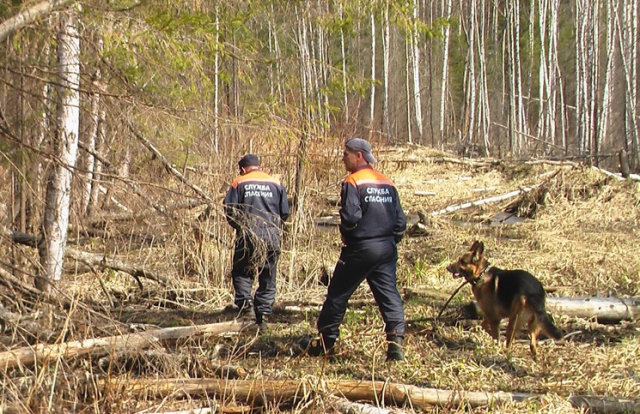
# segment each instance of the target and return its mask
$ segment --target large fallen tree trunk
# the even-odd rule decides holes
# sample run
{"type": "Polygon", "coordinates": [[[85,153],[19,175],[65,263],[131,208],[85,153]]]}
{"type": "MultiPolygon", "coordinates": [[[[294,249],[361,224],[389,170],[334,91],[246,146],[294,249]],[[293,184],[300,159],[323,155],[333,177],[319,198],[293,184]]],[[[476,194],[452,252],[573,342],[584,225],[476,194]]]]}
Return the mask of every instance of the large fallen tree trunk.
{"type": "Polygon", "coordinates": [[[32,347],[23,347],[0,353],[0,371],[25,365],[29,366],[50,360],[71,358],[89,354],[94,357],[98,357],[127,350],[138,350],[148,348],[160,342],[193,336],[209,334],[218,334],[230,332],[238,332],[251,324],[233,321],[227,322],[203,325],[165,328],[136,333],[99,338],[92,338],[84,340],[68,342],[53,345],[39,344],[32,347]]]}
{"type": "Polygon", "coordinates": [[[571,298],[553,297],[547,297],[547,310],[553,314],[584,318],[596,318],[599,323],[616,323],[625,320],[634,320],[640,317],[640,297],[624,298],[617,298],[611,297],[607,298],[601,297],[571,298]]]}
{"type": "MultiPolygon", "coordinates": [[[[98,380],[98,389],[104,392],[108,389],[112,392],[127,393],[135,397],[196,396],[216,396],[250,404],[288,402],[307,400],[316,396],[330,395],[346,398],[351,401],[370,401],[383,402],[388,406],[401,406],[406,404],[422,409],[431,409],[435,406],[460,406],[464,404],[474,407],[485,407],[507,402],[520,402],[541,396],[532,393],[486,392],[455,390],[445,390],[378,381],[348,380],[264,380],[260,379],[253,381],[248,380],[228,381],[215,379],[144,379],[124,380],[120,378],[98,380]]],[[[617,412],[633,412],[640,413],[640,401],[593,397],[574,396],[568,399],[572,405],[581,408],[587,408],[592,412],[608,413],[617,412]]]]}
{"type": "MultiPolygon", "coordinates": [[[[635,320],[640,317],[640,297],[622,298],[587,297],[579,298],[552,297],[546,297],[546,310],[553,315],[575,317],[587,319],[595,318],[597,322],[610,324],[614,323],[618,323],[624,320],[635,320]]],[[[458,314],[464,315],[464,319],[472,319],[479,318],[481,314],[480,309],[475,301],[457,308],[459,309],[458,314]]]]}

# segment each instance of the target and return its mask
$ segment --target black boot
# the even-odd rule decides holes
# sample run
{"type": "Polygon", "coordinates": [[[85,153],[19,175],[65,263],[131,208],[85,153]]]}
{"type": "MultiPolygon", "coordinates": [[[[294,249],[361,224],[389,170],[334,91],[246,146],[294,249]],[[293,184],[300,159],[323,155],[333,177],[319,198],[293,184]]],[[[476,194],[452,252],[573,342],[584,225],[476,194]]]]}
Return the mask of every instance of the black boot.
{"type": "Polygon", "coordinates": [[[256,319],[256,315],[253,302],[252,300],[245,300],[243,304],[240,307],[239,317],[246,320],[255,321],[256,319]]]}
{"type": "Polygon", "coordinates": [[[388,345],[387,354],[387,361],[404,361],[403,344],[403,337],[394,335],[388,335],[387,338],[388,345]]]}
{"type": "Polygon", "coordinates": [[[335,355],[334,345],[336,340],[332,338],[327,338],[322,336],[318,338],[313,339],[309,337],[305,337],[300,340],[298,344],[302,354],[314,357],[335,355]]]}
{"type": "Polygon", "coordinates": [[[268,331],[268,325],[265,319],[265,315],[260,313],[256,313],[256,323],[258,327],[258,331],[260,335],[268,331]]]}

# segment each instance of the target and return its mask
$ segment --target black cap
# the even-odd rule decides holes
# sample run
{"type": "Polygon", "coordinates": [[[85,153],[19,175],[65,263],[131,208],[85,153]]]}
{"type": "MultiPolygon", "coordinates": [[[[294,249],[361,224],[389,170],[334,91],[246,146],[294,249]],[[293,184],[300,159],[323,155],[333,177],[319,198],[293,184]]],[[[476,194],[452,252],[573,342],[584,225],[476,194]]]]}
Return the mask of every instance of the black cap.
{"type": "Polygon", "coordinates": [[[363,139],[359,138],[352,138],[347,140],[345,144],[346,147],[353,151],[357,151],[362,153],[365,160],[369,163],[375,163],[377,162],[376,158],[372,155],[371,150],[372,152],[371,146],[369,142],[363,139]]]}
{"type": "Polygon", "coordinates": [[[244,156],[239,160],[238,164],[240,168],[245,168],[249,166],[259,166],[260,164],[259,159],[256,155],[252,154],[248,154],[244,156]]]}

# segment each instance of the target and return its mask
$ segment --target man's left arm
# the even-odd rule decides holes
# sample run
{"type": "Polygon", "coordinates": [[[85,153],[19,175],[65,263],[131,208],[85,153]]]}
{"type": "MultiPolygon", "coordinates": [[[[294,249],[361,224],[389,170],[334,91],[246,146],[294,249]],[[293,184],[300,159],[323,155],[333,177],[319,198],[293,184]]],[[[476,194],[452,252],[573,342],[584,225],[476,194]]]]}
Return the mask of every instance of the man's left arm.
{"type": "Polygon", "coordinates": [[[223,201],[225,216],[228,222],[234,229],[238,229],[241,227],[237,220],[238,214],[237,208],[239,199],[237,188],[231,186],[228,191],[223,201]]]}
{"type": "Polygon", "coordinates": [[[283,222],[285,221],[289,218],[290,214],[290,207],[288,201],[286,189],[282,186],[281,188],[279,205],[280,217],[283,222]]]}
{"type": "Polygon", "coordinates": [[[396,188],[394,188],[395,194],[395,201],[396,217],[396,221],[394,225],[394,238],[397,244],[403,239],[406,229],[406,216],[402,208],[398,192],[396,188]]]}

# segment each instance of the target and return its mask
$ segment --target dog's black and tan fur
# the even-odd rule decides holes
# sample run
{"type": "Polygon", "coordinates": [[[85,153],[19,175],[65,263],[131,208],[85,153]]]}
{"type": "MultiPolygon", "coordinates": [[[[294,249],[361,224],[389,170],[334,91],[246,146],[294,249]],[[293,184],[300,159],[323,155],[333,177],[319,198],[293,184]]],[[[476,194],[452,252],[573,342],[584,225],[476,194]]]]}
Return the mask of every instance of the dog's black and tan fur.
{"type": "Polygon", "coordinates": [[[540,281],[531,274],[523,270],[503,270],[496,267],[490,267],[489,263],[483,255],[484,251],[484,243],[475,240],[468,252],[461,256],[458,261],[448,266],[447,270],[452,273],[454,277],[464,277],[472,287],[472,291],[484,316],[482,326],[495,340],[499,340],[499,324],[502,319],[508,318],[508,324],[506,332],[506,345],[508,349],[514,338],[515,332],[519,330],[527,323],[530,336],[530,349],[533,355],[537,355],[537,337],[541,332],[554,339],[562,339],[562,333],[553,323],[545,309],[545,291],[540,281]]]}

